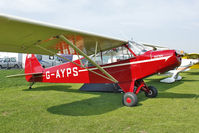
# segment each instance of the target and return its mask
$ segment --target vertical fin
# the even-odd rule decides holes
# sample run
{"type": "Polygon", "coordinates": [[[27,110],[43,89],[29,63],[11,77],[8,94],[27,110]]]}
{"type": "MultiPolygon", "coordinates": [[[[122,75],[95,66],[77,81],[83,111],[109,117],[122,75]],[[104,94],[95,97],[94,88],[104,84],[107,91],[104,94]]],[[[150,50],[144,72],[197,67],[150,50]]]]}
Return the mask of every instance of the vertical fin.
{"type": "MultiPolygon", "coordinates": [[[[37,58],[36,58],[34,54],[27,54],[25,64],[25,74],[30,73],[36,73],[43,72],[44,69],[39,62],[37,58]]],[[[34,75],[28,75],[27,77],[26,75],[26,80],[29,82],[35,82],[35,79],[34,75]]]]}

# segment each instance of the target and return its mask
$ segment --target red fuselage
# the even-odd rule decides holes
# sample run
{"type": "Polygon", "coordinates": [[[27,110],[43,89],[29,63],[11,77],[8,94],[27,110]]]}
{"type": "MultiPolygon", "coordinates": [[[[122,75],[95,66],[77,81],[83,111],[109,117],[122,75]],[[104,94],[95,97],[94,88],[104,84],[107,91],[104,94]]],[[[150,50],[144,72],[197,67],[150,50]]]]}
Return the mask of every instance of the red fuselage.
{"type": "MultiPolygon", "coordinates": [[[[181,62],[181,58],[176,54],[175,50],[164,50],[160,51],[148,51],[141,55],[125,60],[105,65],[101,65],[101,68],[102,67],[120,83],[134,81],[145,78],[146,77],[152,75],[156,73],[162,73],[175,68],[175,67],[179,66],[181,62]]],[[[61,83],[113,83],[113,82],[100,76],[93,73],[72,63],[69,62],[58,66],[56,66],[49,68],[43,69],[42,73],[43,73],[42,77],[38,77],[34,78],[34,81],[39,82],[61,83]]],[[[92,70],[105,76],[104,74],[95,67],[87,67],[87,68],[92,70]]],[[[27,81],[32,82],[32,78],[30,78],[26,77],[27,81]]],[[[77,60],[73,62],[80,64],[80,60],[77,60]]]]}

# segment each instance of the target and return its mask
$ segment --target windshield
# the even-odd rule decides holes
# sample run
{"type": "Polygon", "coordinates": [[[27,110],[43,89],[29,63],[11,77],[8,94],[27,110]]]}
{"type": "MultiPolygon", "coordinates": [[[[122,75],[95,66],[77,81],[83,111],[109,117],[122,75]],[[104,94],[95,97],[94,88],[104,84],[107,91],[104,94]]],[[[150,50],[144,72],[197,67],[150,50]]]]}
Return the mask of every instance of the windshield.
{"type": "Polygon", "coordinates": [[[133,41],[129,41],[128,47],[137,55],[139,55],[143,54],[147,51],[144,45],[137,43],[133,41]]]}

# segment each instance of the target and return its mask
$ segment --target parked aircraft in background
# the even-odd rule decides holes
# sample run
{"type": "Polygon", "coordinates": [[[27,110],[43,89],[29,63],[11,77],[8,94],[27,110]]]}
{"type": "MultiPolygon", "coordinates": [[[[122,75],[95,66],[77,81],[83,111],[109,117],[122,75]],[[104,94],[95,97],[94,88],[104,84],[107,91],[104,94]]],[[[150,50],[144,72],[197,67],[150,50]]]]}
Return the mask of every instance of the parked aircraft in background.
{"type": "Polygon", "coordinates": [[[10,16],[6,15],[0,15],[0,51],[5,51],[25,53],[29,53],[55,55],[70,62],[44,69],[36,58],[34,54],[28,54],[26,58],[25,69],[25,74],[14,75],[9,77],[25,76],[27,81],[32,83],[30,89],[35,82],[62,83],[111,83],[118,84],[124,92],[122,103],[127,106],[133,106],[137,105],[138,101],[137,95],[141,90],[144,91],[146,96],[150,98],[156,97],[158,93],[157,89],[152,86],[147,86],[143,79],[156,73],[162,73],[175,68],[179,66],[181,62],[181,57],[177,54],[175,50],[151,50],[147,51],[144,46],[132,41],[128,41],[89,33],[57,26],[10,16]],[[56,53],[72,55],[78,55],[78,60],[72,61],[66,58],[60,56],[56,53]],[[79,57],[83,55],[83,58],[79,57]]]}
{"type": "Polygon", "coordinates": [[[182,61],[181,65],[174,70],[171,70],[167,72],[169,75],[173,75],[172,76],[162,80],[160,80],[160,82],[167,83],[172,83],[176,81],[180,80],[183,78],[178,74],[181,72],[187,71],[191,69],[189,68],[198,68],[199,58],[199,54],[185,54],[183,58],[182,57],[182,61]]]}
{"type": "MultiPolygon", "coordinates": [[[[189,53],[191,54],[186,54],[181,58],[184,59],[188,59],[199,60],[199,54],[197,53],[189,53]]],[[[190,67],[190,69],[199,69],[199,62],[190,67]]]]}

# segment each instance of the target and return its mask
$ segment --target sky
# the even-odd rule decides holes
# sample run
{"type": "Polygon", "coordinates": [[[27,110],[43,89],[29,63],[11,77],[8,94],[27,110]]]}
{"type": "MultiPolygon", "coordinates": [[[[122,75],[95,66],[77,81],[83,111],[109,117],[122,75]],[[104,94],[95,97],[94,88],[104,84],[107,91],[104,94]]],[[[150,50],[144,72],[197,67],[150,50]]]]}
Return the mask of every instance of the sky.
{"type": "Polygon", "coordinates": [[[10,1],[6,0],[0,0],[0,13],[23,17],[26,18],[49,23],[63,26],[78,29],[89,32],[96,33],[102,35],[114,37],[126,40],[133,40],[141,43],[145,43],[167,47],[174,49],[181,50],[190,53],[199,53],[199,0],[14,0],[10,1]]]}

